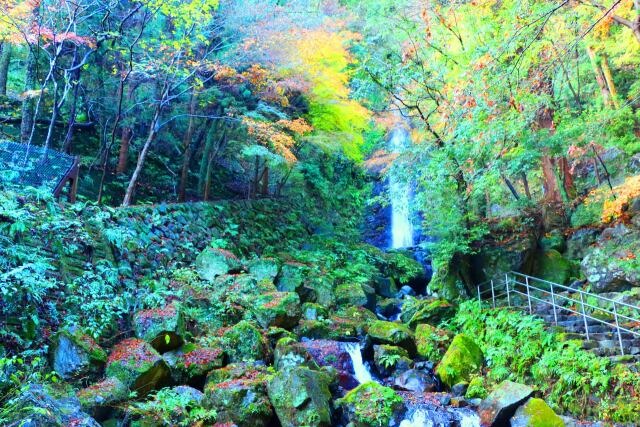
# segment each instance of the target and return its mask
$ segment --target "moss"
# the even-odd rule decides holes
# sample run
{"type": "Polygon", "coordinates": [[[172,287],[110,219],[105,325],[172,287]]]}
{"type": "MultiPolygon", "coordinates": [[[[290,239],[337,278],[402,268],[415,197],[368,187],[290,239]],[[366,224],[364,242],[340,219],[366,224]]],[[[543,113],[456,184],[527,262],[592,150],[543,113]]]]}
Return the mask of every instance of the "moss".
{"type": "Polygon", "coordinates": [[[344,398],[340,399],[337,403],[345,408],[348,414],[350,420],[356,427],[373,426],[387,426],[393,417],[395,411],[402,406],[403,400],[393,389],[386,387],[374,382],[369,382],[359,386],[347,393],[344,398]]]}
{"type": "Polygon", "coordinates": [[[550,250],[542,254],[542,255],[537,261],[536,275],[542,279],[556,283],[565,284],[571,277],[573,270],[571,262],[566,259],[556,250],[550,250]]]}
{"type": "Polygon", "coordinates": [[[455,313],[455,307],[450,303],[443,299],[426,299],[422,300],[414,298],[410,298],[404,301],[401,317],[401,320],[413,327],[421,323],[426,323],[434,325],[438,325],[444,320],[451,318],[455,313]]]}
{"type": "Polygon", "coordinates": [[[267,344],[265,339],[257,328],[247,321],[242,321],[224,332],[223,337],[223,342],[226,348],[226,351],[229,356],[230,361],[235,362],[262,360],[267,356],[267,344]]]}
{"type": "Polygon", "coordinates": [[[479,376],[475,376],[477,377],[473,377],[469,383],[465,396],[465,398],[470,399],[478,398],[483,399],[487,397],[488,393],[485,387],[483,377],[479,376]]]}
{"type": "Polygon", "coordinates": [[[528,400],[522,408],[522,413],[528,418],[527,427],[564,427],[564,423],[560,417],[548,406],[544,400],[536,398],[533,398],[528,400]]]}
{"type": "Polygon", "coordinates": [[[375,343],[396,345],[405,348],[412,355],[416,353],[416,349],[413,332],[405,325],[398,323],[378,320],[371,323],[369,327],[368,334],[375,343]]]}
{"type": "Polygon", "coordinates": [[[366,305],[367,301],[367,296],[364,291],[362,285],[355,283],[346,283],[338,286],[335,290],[335,296],[337,305],[362,306],[366,305]]]}
{"type": "Polygon", "coordinates": [[[157,352],[147,343],[141,340],[135,339],[127,339],[115,346],[109,356],[105,372],[108,377],[111,376],[116,378],[123,382],[128,387],[142,395],[146,394],[157,386],[161,385],[168,380],[169,374],[169,368],[157,352]]]}
{"type": "Polygon", "coordinates": [[[454,339],[436,369],[436,373],[444,384],[450,387],[460,382],[469,381],[471,374],[479,372],[483,364],[484,360],[482,351],[472,339],[463,334],[459,334],[454,339]]]}
{"type": "Polygon", "coordinates": [[[420,324],[416,326],[415,337],[418,355],[432,362],[439,362],[444,354],[452,338],[452,334],[445,330],[426,324],[420,324]]]}

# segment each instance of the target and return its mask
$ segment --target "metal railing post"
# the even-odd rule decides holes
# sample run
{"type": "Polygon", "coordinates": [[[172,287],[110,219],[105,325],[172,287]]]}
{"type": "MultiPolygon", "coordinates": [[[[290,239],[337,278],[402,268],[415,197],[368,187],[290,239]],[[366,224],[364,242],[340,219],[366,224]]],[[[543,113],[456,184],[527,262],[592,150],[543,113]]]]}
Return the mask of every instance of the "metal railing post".
{"type": "Polygon", "coordinates": [[[490,281],[491,287],[492,299],[493,307],[495,310],[496,306],[495,294],[494,287],[494,281],[492,280],[490,281]]]}
{"type": "Polygon", "coordinates": [[[619,323],[616,305],[615,301],[611,304],[613,304],[613,308],[615,321],[618,337],[621,353],[624,357],[624,351],[619,323]]]}
{"type": "Polygon", "coordinates": [[[582,313],[587,341],[590,341],[588,326],[587,320],[586,317],[584,302],[583,294],[580,290],[580,297],[581,303],[582,313]]]}
{"type": "Polygon", "coordinates": [[[532,314],[532,305],[530,295],[529,281],[529,277],[527,276],[525,276],[525,282],[527,294],[528,304],[530,314],[532,314]]]}
{"type": "Polygon", "coordinates": [[[481,303],[482,302],[480,289],[480,285],[478,285],[477,288],[477,294],[479,303],[481,303]]]}
{"type": "Polygon", "coordinates": [[[511,307],[510,294],[509,284],[509,280],[508,273],[505,273],[505,282],[507,298],[508,306],[511,307]]]}
{"type": "Polygon", "coordinates": [[[556,308],[555,295],[553,285],[554,284],[550,283],[551,294],[552,300],[552,305],[554,318],[554,322],[556,326],[558,325],[557,312],[556,308]]]}

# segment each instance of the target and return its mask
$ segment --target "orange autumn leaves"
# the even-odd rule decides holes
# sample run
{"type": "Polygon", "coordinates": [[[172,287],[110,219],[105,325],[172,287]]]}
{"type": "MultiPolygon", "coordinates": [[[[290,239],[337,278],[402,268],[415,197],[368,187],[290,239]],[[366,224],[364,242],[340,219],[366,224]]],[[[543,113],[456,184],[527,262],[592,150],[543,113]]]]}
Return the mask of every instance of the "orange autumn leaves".
{"type": "Polygon", "coordinates": [[[640,175],[629,177],[621,184],[613,188],[613,193],[617,197],[613,198],[608,188],[599,188],[591,192],[584,204],[592,204],[602,202],[603,204],[601,219],[603,223],[611,222],[621,217],[635,198],[640,197],[640,175]]]}
{"type": "Polygon", "coordinates": [[[283,157],[289,163],[297,162],[297,158],[294,153],[294,149],[296,145],[296,136],[303,136],[313,131],[312,126],[305,120],[301,118],[290,120],[280,120],[274,123],[255,120],[251,118],[245,117],[242,122],[247,126],[248,132],[258,143],[272,150],[283,157]]]}

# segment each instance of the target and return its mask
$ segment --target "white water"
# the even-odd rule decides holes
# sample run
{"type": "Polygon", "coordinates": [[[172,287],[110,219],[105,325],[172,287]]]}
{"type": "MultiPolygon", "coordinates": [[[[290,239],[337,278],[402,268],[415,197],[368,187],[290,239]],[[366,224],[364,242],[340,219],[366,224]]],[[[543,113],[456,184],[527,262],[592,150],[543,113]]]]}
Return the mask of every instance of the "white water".
{"type": "Polygon", "coordinates": [[[460,423],[460,427],[480,427],[480,418],[475,412],[470,411],[466,412],[457,412],[461,417],[460,423]]]}
{"type": "MultiPolygon", "coordinates": [[[[392,211],[391,222],[392,244],[392,248],[404,248],[414,246],[414,232],[410,217],[410,189],[406,182],[402,182],[392,170],[389,175],[389,194],[392,211]]],[[[392,152],[398,153],[406,146],[409,135],[407,130],[400,126],[392,131],[389,145],[392,152]]]]}
{"type": "Polygon", "coordinates": [[[361,384],[373,381],[373,378],[366,365],[364,365],[362,357],[361,350],[359,343],[349,343],[345,345],[345,349],[349,355],[351,359],[354,369],[355,377],[357,381],[361,384]]]}
{"type": "MultiPolygon", "coordinates": [[[[449,425],[449,422],[444,421],[434,412],[430,413],[429,410],[423,409],[417,409],[409,416],[400,423],[399,427],[445,427],[449,425]]],[[[455,413],[458,419],[460,427],[480,427],[480,418],[475,412],[468,410],[449,409],[449,411],[455,413]]]]}
{"type": "Polygon", "coordinates": [[[401,422],[399,427],[435,427],[433,421],[427,419],[427,415],[426,411],[422,410],[418,410],[414,412],[413,411],[412,415],[401,422]]]}

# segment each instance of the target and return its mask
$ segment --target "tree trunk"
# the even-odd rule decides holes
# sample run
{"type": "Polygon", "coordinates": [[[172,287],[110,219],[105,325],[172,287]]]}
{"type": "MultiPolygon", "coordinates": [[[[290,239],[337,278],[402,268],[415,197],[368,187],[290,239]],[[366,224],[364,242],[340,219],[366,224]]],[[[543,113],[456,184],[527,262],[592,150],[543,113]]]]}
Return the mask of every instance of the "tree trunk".
{"type": "Polygon", "coordinates": [[[601,65],[605,80],[607,84],[608,90],[611,97],[611,102],[615,109],[619,109],[619,104],[617,98],[617,91],[613,79],[612,73],[608,62],[608,58],[604,52],[602,58],[601,65]]]}
{"type": "Polygon", "coordinates": [[[592,68],[596,78],[596,81],[600,89],[603,100],[604,106],[611,106],[611,95],[606,85],[605,79],[602,71],[598,63],[597,57],[595,51],[592,47],[588,46],[586,47],[591,62],[592,68]]]}
{"type": "Polygon", "coordinates": [[[517,191],[512,182],[503,174],[501,174],[501,176],[514,198],[518,201],[520,200],[520,196],[517,191]]]}
{"type": "MultiPolygon", "coordinates": [[[[151,145],[154,141],[157,134],[157,130],[156,128],[160,117],[161,107],[161,103],[159,103],[154,114],[153,120],[150,125],[148,136],[138,157],[136,167],[130,179],[123,201],[122,206],[130,206],[133,199],[133,194],[147,155],[151,145]]],[[[164,89],[163,94],[164,96],[164,89]]]]}
{"type": "Polygon", "coordinates": [[[63,151],[70,154],[71,146],[71,141],[73,136],[77,113],[77,105],[80,82],[80,73],[81,67],[78,66],[80,62],[80,57],[78,54],[78,48],[75,46],[74,52],[73,67],[78,67],[71,73],[71,77],[73,88],[73,97],[69,114],[68,126],[63,145],[63,151]]]}
{"type": "Polygon", "coordinates": [[[118,163],[116,169],[116,174],[122,174],[126,172],[127,166],[130,143],[133,135],[133,130],[129,127],[123,127],[121,131],[121,140],[118,159],[118,163]]]}
{"type": "Polygon", "coordinates": [[[526,172],[523,171],[521,174],[521,178],[523,186],[525,191],[526,196],[530,201],[532,198],[530,188],[526,172]]]}
{"type": "MultiPolygon", "coordinates": [[[[34,123],[35,98],[31,92],[22,102],[21,116],[20,137],[22,143],[26,143],[29,141],[34,123]]],[[[35,49],[38,47],[29,46],[28,56],[25,68],[25,77],[24,90],[25,92],[34,90],[36,86],[37,74],[37,61],[35,49]]]]}
{"type": "Polygon", "coordinates": [[[557,180],[555,172],[555,162],[552,157],[545,153],[542,157],[543,186],[544,192],[544,197],[547,202],[551,202],[558,203],[562,202],[562,195],[557,180]]]}
{"type": "Polygon", "coordinates": [[[184,202],[185,198],[186,183],[188,174],[188,170],[191,156],[191,147],[195,122],[194,116],[197,105],[197,97],[196,88],[193,88],[192,91],[189,104],[189,116],[188,125],[183,140],[184,154],[178,193],[178,202],[184,202]]]}
{"type": "Polygon", "coordinates": [[[2,44],[2,50],[0,54],[0,96],[6,96],[7,92],[7,87],[8,73],[10,64],[11,54],[12,47],[10,43],[6,42],[2,44]]]}
{"type": "Polygon", "coordinates": [[[264,196],[268,196],[269,194],[269,167],[265,165],[262,175],[262,195],[264,196]]]}

